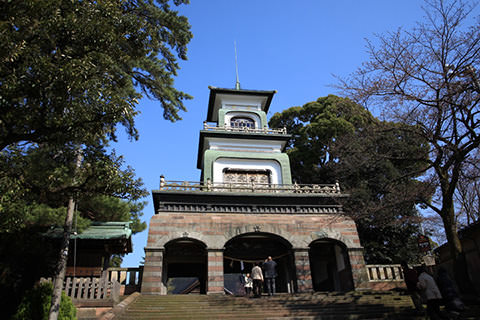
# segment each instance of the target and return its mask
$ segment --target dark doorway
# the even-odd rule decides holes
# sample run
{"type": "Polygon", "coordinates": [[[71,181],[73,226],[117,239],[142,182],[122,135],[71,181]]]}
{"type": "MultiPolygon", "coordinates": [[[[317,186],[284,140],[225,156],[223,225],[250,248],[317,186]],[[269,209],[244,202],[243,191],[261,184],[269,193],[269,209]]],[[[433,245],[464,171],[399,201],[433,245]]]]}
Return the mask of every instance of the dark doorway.
{"type": "Polygon", "coordinates": [[[326,291],[330,292],[335,291],[348,291],[353,290],[353,280],[351,272],[351,268],[347,251],[345,246],[341,242],[333,240],[318,240],[310,244],[309,254],[310,264],[310,268],[312,277],[313,287],[315,291],[326,291]]]}
{"type": "Polygon", "coordinates": [[[175,284],[187,286],[186,282],[191,283],[195,278],[198,280],[199,286],[191,289],[188,293],[206,293],[207,265],[207,253],[205,244],[197,240],[186,238],[171,241],[165,245],[165,251],[163,267],[163,275],[164,283],[167,287],[168,292],[179,292],[172,288],[168,288],[169,285],[175,284]]]}
{"type": "Polygon", "coordinates": [[[276,292],[295,292],[295,272],[293,256],[290,243],[282,237],[273,234],[257,232],[240,235],[231,239],[225,244],[224,257],[224,269],[225,279],[239,278],[243,274],[250,273],[253,267],[256,262],[262,263],[268,256],[272,256],[273,260],[277,263],[276,292]]]}

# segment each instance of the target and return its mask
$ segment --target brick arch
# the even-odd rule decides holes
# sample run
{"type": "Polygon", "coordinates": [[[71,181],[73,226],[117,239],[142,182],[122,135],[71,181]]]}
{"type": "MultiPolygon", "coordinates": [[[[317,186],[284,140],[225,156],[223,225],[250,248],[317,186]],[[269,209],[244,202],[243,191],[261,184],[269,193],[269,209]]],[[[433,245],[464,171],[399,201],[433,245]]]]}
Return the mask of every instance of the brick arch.
{"type": "Polygon", "coordinates": [[[342,249],[343,250],[347,250],[348,248],[348,247],[342,240],[326,237],[322,238],[318,238],[314,240],[313,240],[309,243],[308,247],[311,247],[316,244],[316,243],[325,241],[326,242],[339,245],[342,249]]]}
{"type": "Polygon", "coordinates": [[[170,245],[175,244],[175,242],[184,240],[188,240],[194,242],[195,242],[203,246],[205,250],[207,248],[207,244],[205,242],[193,237],[189,237],[181,236],[183,237],[178,237],[165,242],[163,246],[164,248],[170,245]]]}
{"type": "Polygon", "coordinates": [[[278,234],[270,232],[259,231],[257,232],[253,231],[255,232],[247,232],[236,235],[232,237],[225,241],[224,248],[228,245],[228,243],[236,240],[246,236],[252,236],[256,235],[263,236],[271,237],[273,241],[274,240],[277,240],[281,242],[287,247],[290,249],[293,247],[291,242],[287,239],[278,234]]]}
{"type": "Polygon", "coordinates": [[[343,234],[335,230],[329,229],[322,229],[317,232],[313,232],[307,235],[294,239],[294,246],[301,248],[309,247],[311,243],[321,240],[329,240],[337,242],[342,243],[345,248],[356,248],[360,247],[360,243],[355,243],[354,240],[358,237],[352,238],[351,236],[347,237],[343,234]]]}
{"type": "Polygon", "coordinates": [[[199,242],[205,246],[205,248],[208,248],[208,240],[203,234],[199,232],[194,232],[189,230],[187,231],[182,231],[170,232],[166,235],[157,238],[157,240],[155,243],[155,247],[160,248],[165,248],[165,246],[174,242],[178,240],[186,239],[195,241],[199,242]]]}

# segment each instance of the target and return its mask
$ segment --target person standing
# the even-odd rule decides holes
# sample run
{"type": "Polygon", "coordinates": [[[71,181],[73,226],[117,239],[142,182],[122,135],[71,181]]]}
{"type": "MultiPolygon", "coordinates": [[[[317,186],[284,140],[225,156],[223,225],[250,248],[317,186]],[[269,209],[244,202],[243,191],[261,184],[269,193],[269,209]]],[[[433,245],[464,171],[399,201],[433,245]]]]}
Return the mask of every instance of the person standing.
{"type": "Polygon", "coordinates": [[[254,297],[258,298],[259,297],[261,296],[261,290],[264,279],[262,272],[262,269],[260,268],[259,263],[256,263],[251,272],[251,276],[253,280],[253,291],[254,297]]]}
{"type": "Polygon", "coordinates": [[[406,261],[402,261],[401,264],[402,269],[405,283],[409,294],[415,307],[418,312],[424,312],[422,301],[419,290],[417,287],[418,280],[418,276],[417,272],[413,268],[409,268],[409,267],[406,261]]]}
{"type": "Polygon", "coordinates": [[[263,266],[264,268],[265,275],[265,279],[267,287],[268,295],[272,297],[275,293],[275,277],[277,276],[276,269],[277,264],[274,260],[273,262],[271,255],[270,257],[269,255],[266,261],[263,266]]]}
{"type": "Polygon", "coordinates": [[[441,265],[438,270],[437,277],[436,281],[443,298],[446,308],[449,312],[453,313],[457,313],[463,311],[465,307],[458,294],[455,283],[450,277],[446,268],[441,265]]]}
{"type": "Polygon", "coordinates": [[[420,274],[418,278],[418,282],[417,286],[421,291],[423,297],[427,304],[427,314],[431,320],[441,319],[445,318],[440,311],[440,306],[442,302],[442,296],[438,287],[434,279],[426,270],[426,266],[422,265],[420,269],[420,274]]]}
{"type": "Polygon", "coordinates": [[[244,277],[244,282],[245,294],[248,298],[250,296],[252,291],[253,285],[253,281],[250,275],[250,273],[247,273],[244,277]]]}

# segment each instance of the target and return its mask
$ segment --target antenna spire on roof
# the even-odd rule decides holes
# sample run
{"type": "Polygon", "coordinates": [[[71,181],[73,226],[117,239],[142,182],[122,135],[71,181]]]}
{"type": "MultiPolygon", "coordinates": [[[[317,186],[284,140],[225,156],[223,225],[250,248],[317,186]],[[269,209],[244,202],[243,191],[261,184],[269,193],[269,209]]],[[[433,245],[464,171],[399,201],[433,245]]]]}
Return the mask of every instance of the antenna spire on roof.
{"type": "Polygon", "coordinates": [[[240,90],[240,85],[238,71],[237,55],[236,42],[237,41],[234,41],[235,57],[236,76],[236,80],[235,87],[236,90],[240,90]]]}

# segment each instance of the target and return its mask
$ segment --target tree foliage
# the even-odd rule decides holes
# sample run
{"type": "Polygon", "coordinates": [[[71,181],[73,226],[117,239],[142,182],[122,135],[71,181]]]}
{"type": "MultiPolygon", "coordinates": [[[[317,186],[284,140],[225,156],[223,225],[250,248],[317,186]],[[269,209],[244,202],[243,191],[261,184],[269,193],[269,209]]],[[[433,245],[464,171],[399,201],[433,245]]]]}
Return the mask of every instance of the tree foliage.
{"type": "Polygon", "coordinates": [[[34,284],[40,277],[51,275],[55,266],[55,258],[57,250],[47,238],[41,236],[42,229],[32,227],[28,227],[18,231],[14,231],[7,233],[0,233],[0,298],[2,302],[2,317],[9,319],[11,315],[15,312],[26,291],[32,288],[34,284]]]}
{"type": "MultiPolygon", "coordinates": [[[[48,282],[44,282],[37,285],[26,293],[17,311],[11,320],[44,320],[48,319],[50,300],[53,289],[52,283],[48,282]]],[[[65,320],[76,320],[76,309],[70,298],[63,291],[62,294],[58,319],[65,320]]]]}
{"type": "Polygon", "coordinates": [[[123,158],[112,152],[108,153],[104,146],[98,145],[85,146],[83,150],[83,160],[80,168],[74,175],[75,169],[74,161],[75,146],[51,146],[45,144],[41,146],[29,145],[23,148],[19,146],[11,147],[0,152],[0,171],[4,173],[0,180],[0,217],[0,232],[10,232],[29,226],[63,225],[66,213],[66,203],[70,196],[74,196],[79,202],[80,228],[88,226],[88,221],[133,221],[134,231],[142,231],[146,226],[140,222],[141,211],[144,203],[136,201],[146,195],[142,180],[136,177],[133,169],[129,167],[125,168],[123,158]]]}
{"type": "MultiPolygon", "coordinates": [[[[367,62],[341,84],[348,95],[357,101],[383,107],[387,116],[419,129],[413,134],[429,142],[429,164],[426,170],[430,184],[438,191],[432,201],[424,198],[424,204],[441,217],[452,256],[457,261],[463,260],[463,248],[458,236],[454,200],[463,169],[475,154],[480,144],[480,84],[478,80],[478,69],[480,65],[480,24],[472,19],[471,14],[474,6],[461,0],[431,0],[425,2],[426,21],[418,23],[416,27],[409,31],[399,30],[378,36],[375,42],[368,42],[370,58],[367,62]]],[[[465,275],[467,271],[457,269],[456,274],[465,275]]]]}
{"type": "MultiPolygon", "coordinates": [[[[47,142],[61,144],[65,142],[87,143],[96,139],[99,132],[115,140],[115,129],[118,124],[123,125],[131,137],[136,138],[138,134],[134,124],[139,99],[144,95],[159,101],[164,110],[164,118],[173,121],[180,119],[178,112],[184,109],[183,100],[191,97],[173,87],[173,79],[178,69],[177,58],[186,59],[186,46],[192,37],[187,19],[171,9],[168,1],[124,0],[82,1],[61,0],[29,1],[2,1],[0,5],[0,63],[0,150],[12,144],[24,141],[40,143],[47,142]]],[[[189,0],[174,0],[176,6],[189,0]]]]}
{"type": "Polygon", "coordinates": [[[414,240],[418,232],[418,220],[415,206],[420,196],[428,196],[429,190],[413,177],[424,168],[427,147],[410,132],[413,128],[394,123],[380,121],[359,105],[347,99],[330,95],[308,103],[301,107],[293,107],[274,115],[269,122],[271,127],[286,127],[293,137],[286,150],[290,157],[293,177],[298,183],[332,183],[338,180],[342,188],[351,195],[344,205],[344,210],[356,220],[360,237],[365,249],[367,263],[386,263],[397,262],[401,259],[414,260],[419,254],[414,240]],[[416,156],[405,161],[405,155],[416,156]]]}
{"type": "MultiPolygon", "coordinates": [[[[123,125],[131,139],[139,136],[133,119],[139,113],[138,102],[143,96],[158,100],[164,112],[164,118],[173,121],[180,120],[179,111],[186,111],[182,101],[191,97],[176,89],[173,82],[179,68],[176,59],[186,59],[186,46],[192,36],[187,19],[171,9],[169,0],[104,0],[100,1],[56,0],[28,1],[4,1],[0,3],[0,41],[3,45],[0,55],[0,180],[0,231],[12,233],[34,225],[54,223],[65,216],[64,237],[59,254],[50,318],[56,318],[68,247],[75,202],[82,203],[79,222],[84,224],[86,218],[102,221],[108,219],[133,220],[134,232],[146,228],[139,218],[143,204],[133,202],[145,195],[141,180],[136,178],[131,167],[124,168],[122,158],[106,151],[108,140],[116,140],[116,128],[123,125]],[[129,204],[118,200],[127,199],[129,204]]],[[[173,0],[174,5],[187,4],[189,0],[173,0]]]]}

